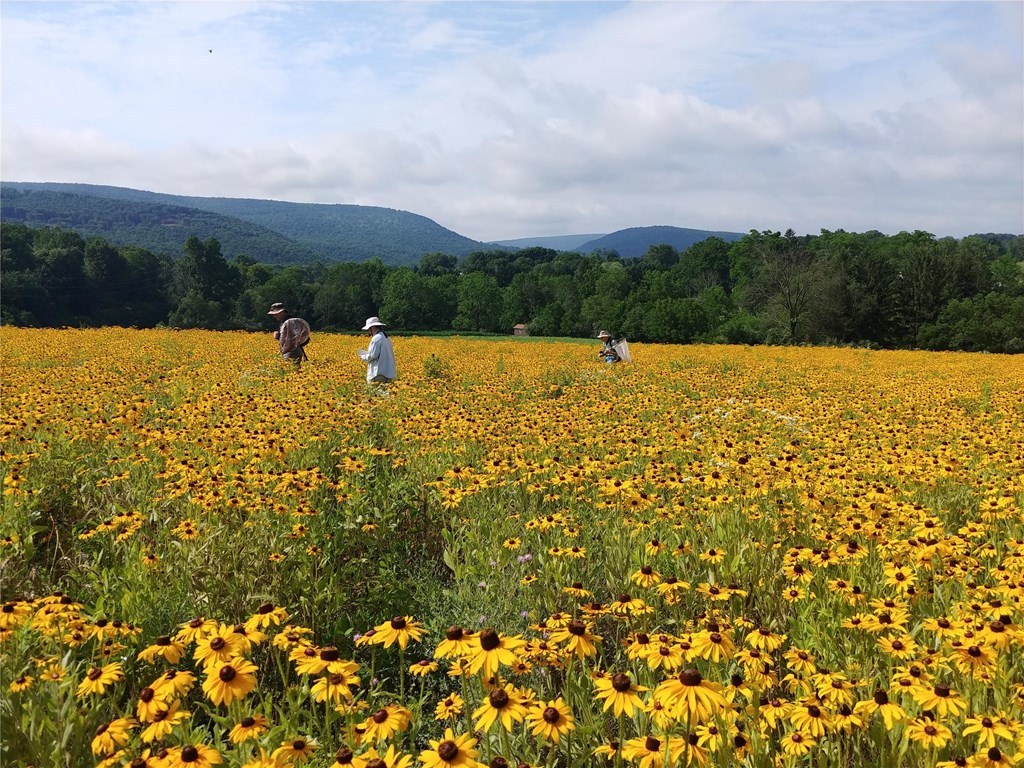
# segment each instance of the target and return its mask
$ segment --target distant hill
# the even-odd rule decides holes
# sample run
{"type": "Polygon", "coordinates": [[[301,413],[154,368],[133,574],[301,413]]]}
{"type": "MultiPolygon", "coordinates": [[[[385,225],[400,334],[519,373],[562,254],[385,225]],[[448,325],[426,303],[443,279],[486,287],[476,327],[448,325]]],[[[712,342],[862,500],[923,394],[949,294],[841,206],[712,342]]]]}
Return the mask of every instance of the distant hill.
{"type": "Polygon", "coordinates": [[[59,192],[25,190],[5,185],[0,188],[0,217],[3,221],[24,223],[34,227],[51,226],[75,231],[86,237],[98,236],[115,245],[138,245],[152,252],[176,256],[181,254],[184,242],[191,234],[203,239],[214,237],[220,242],[223,255],[229,258],[244,254],[262,262],[280,264],[313,263],[319,258],[313,250],[267,228],[242,220],[192,208],[164,204],[110,199],[59,192]]]}
{"type": "Polygon", "coordinates": [[[742,238],[744,233],[699,230],[668,226],[649,226],[623,229],[585,243],[573,249],[582,253],[591,253],[597,250],[616,251],[622,258],[631,258],[643,256],[651,245],[664,244],[672,245],[677,251],[682,251],[694,244],[713,236],[730,243],[742,238]]]}
{"type": "Polygon", "coordinates": [[[571,251],[588,242],[604,236],[603,234],[579,234],[577,235],[569,235],[523,238],[510,240],[492,241],[492,244],[515,248],[541,247],[561,251],[571,251]]]}
{"type": "MultiPolygon", "coordinates": [[[[4,191],[60,193],[80,198],[108,201],[109,216],[116,221],[118,231],[125,230],[125,214],[118,209],[125,204],[173,206],[217,215],[271,231],[302,249],[285,257],[274,257],[272,253],[238,250],[220,235],[188,232],[202,237],[217,236],[225,253],[245,252],[259,260],[275,262],[326,261],[362,261],[378,256],[388,265],[414,265],[425,252],[441,252],[460,257],[476,250],[486,250],[494,247],[468,238],[443,227],[427,217],[403,211],[370,206],[300,203],[250,199],[180,196],[117,187],[82,184],[3,182],[4,191]]],[[[39,202],[36,214],[42,218],[30,221],[36,225],[52,223],[44,219],[44,214],[56,220],[64,214],[52,199],[45,205],[39,202]]],[[[89,208],[92,228],[103,227],[106,223],[102,206],[89,208]]],[[[141,231],[132,241],[151,249],[146,238],[153,239],[153,231],[141,231]]],[[[63,198],[69,209],[86,205],[63,198]]],[[[85,233],[81,224],[70,227],[85,233]]],[[[26,220],[12,215],[9,220],[26,220]]]]}

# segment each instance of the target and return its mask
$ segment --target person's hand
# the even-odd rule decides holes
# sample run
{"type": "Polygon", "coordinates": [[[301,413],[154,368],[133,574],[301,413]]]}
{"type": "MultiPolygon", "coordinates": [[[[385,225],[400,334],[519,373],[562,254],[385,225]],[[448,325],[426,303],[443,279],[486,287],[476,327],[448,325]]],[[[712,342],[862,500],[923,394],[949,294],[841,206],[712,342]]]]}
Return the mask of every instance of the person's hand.
{"type": "Polygon", "coordinates": [[[280,336],[280,332],[278,331],[274,331],[273,336],[273,337],[275,340],[279,340],[280,336]]]}

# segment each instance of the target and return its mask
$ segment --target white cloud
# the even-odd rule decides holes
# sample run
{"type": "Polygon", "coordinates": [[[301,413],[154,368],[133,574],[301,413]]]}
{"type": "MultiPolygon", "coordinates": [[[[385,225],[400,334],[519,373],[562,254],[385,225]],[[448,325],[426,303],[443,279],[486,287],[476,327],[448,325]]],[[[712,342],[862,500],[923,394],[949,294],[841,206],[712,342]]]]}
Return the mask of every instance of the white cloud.
{"type": "Polygon", "coordinates": [[[0,8],[3,23],[2,156],[4,179],[107,183],[177,193],[369,204],[413,210],[474,238],[493,239],[661,224],[719,229],[929,229],[941,235],[985,231],[1024,231],[1024,94],[1020,12],[997,3],[485,3],[166,3],[50,5],[6,2],[0,8]]]}

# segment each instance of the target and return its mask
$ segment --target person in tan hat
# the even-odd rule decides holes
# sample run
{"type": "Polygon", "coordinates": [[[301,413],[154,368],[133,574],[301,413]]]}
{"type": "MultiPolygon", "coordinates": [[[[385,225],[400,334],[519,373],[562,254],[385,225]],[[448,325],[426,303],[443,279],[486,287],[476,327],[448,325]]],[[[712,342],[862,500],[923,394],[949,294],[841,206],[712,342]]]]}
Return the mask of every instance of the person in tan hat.
{"type": "Polygon", "coordinates": [[[284,359],[293,361],[298,368],[304,359],[308,359],[305,352],[305,346],[310,342],[310,326],[304,319],[297,317],[289,317],[284,303],[273,303],[268,312],[279,324],[278,330],[274,332],[274,338],[278,341],[280,353],[284,359]]]}
{"type": "Polygon", "coordinates": [[[601,330],[598,334],[598,338],[603,344],[598,356],[603,359],[608,364],[620,362],[620,357],[614,346],[615,342],[610,333],[606,330],[601,330]]]}
{"type": "Polygon", "coordinates": [[[385,325],[378,317],[374,316],[367,319],[362,330],[368,331],[371,339],[367,350],[358,350],[358,356],[367,363],[367,383],[387,383],[393,381],[396,376],[396,363],[392,343],[384,331],[385,325]]]}

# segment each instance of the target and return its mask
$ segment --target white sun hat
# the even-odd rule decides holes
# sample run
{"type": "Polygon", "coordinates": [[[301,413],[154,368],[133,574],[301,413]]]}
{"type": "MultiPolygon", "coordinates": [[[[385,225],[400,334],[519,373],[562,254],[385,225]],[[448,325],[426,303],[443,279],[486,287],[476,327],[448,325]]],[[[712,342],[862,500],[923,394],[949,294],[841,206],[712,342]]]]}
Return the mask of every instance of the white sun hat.
{"type": "Polygon", "coordinates": [[[366,331],[374,327],[386,327],[385,323],[381,322],[379,318],[374,316],[367,319],[365,324],[362,330],[366,331]]]}
{"type": "Polygon", "coordinates": [[[606,330],[602,330],[598,333],[597,338],[604,338],[606,337],[611,338],[611,334],[606,330]]]}

